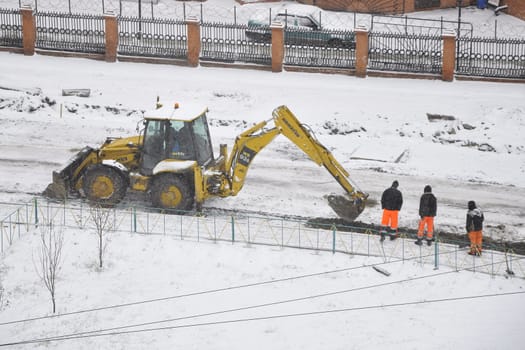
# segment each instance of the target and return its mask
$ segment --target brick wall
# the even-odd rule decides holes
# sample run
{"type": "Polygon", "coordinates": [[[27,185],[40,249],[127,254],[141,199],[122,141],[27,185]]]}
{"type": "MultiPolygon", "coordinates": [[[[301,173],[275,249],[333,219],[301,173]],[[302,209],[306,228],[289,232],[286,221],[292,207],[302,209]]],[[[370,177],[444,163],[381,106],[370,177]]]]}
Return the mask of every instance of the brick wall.
{"type": "Polygon", "coordinates": [[[306,4],[315,5],[327,10],[340,10],[358,12],[387,13],[393,14],[394,13],[402,13],[403,9],[403,2],[408,0],[302,0],[298,1],[306,4]]]}
{"type": "Polygon", "coordinates": [[[508,5],[507,13],[514,16],[519,18],[525,20],[525,1],[523,0],[506,0],[502,3],[508,5]]]}
{"type": "MultiPolygon", "coordinates": [[[[339,10],[361,12],[367,12],[387,14],[400,14],[429,9],[456,7],[457,0],[378,0],[298,0],[299,2],[311,5],[315,5],[327,10],[339,10]],[[419,2],[419,8],[416,9],[416,2],[419,2]]],[[[462,5],[465,6],[475,5],[477,0],[462,0],[462,5]]],[[[507,0],[525,5],[523,0],[507,0]]]]}

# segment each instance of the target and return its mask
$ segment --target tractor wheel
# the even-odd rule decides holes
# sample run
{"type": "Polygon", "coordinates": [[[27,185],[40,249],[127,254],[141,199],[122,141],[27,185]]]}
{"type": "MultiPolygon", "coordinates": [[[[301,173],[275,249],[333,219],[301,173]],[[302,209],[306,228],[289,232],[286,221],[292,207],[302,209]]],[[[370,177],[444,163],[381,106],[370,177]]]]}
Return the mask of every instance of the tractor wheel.
{"type": "Polygon", "coordinates": [[[164,174],[154,179],[151,191],[151,195],[152,203],[156,208],[160,208],[187,211],[193,209],[194,199],[193,190],[185,179],[172,174],[164,174]]]}
{"type": "Polygon", "coordinates": [[[91,201],[103,205],[114,205],[121,201],[125,195],[127,190],[127,183],[125,178],[119,171],[107,166],[101,165],[96,165],[89,168],[83,177],[82,186],[85,196],[91,201]]]}

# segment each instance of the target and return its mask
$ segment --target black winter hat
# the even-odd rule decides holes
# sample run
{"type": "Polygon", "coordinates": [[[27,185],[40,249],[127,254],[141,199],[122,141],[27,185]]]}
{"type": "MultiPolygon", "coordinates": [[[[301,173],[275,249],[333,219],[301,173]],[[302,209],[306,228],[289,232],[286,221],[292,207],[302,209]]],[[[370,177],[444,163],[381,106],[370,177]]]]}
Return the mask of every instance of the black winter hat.
{"type": "Polygon", "coordinates": [[[468,209],[471,210],[475,209],[476,208],[476,204],[475,201],[469,201],[468,204],[468,209]]]}
{"type": "Polygon", "coordinates": [[[424,188],[424,193],[431,193],[432,191],[432,189],[430,185],[426,185],[424,188]]]}
{"type": "Polygon", "coordinates": [[[394,180],[392,184],[393,189],[394,188],[396,188],[400,185],[399,184],[397,180],[394,180]]]}

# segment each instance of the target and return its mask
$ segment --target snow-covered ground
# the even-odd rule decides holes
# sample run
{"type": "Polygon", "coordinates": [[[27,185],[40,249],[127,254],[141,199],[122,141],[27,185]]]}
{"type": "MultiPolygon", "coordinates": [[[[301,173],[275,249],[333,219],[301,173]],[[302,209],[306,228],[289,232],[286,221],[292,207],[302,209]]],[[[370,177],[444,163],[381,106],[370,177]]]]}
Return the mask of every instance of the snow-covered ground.
{"type": "MultiPolygon", "coordinates": [[[[269,118],[274,107],[286,103],[302,122],[309,124],[322,143],[330,148],[362,190],[370,193],[371,202],[359,219],[374,224],[380,220],[380,208],[375,204],[383,190],[396,178],[406,199],[400,217],[402,227],[416,228],[418,200],[426,183],[432,185],[438,200],[437,229],[462,233],[467,200],[476,200],[486,213],[486,236],[522,242],[524,236],[525,180],[524,129],[525,85],[517,84],[388,79],[284,72],[277,74],[260,71],[99,62],[89,60],[38,56],[28,57],[2,52],[0,56],[0,117],[1,123],[0,202],[25,202],[42,191],[51,179],[51,173],[84,145],[98,146],[107,136],[132,136],[141,117],[137,111],[152,109],[158,94],[163,101],[207,105],[215,147],[222,143],[232,144],[236,135],[253,123],[269,118]],[[60,96],[63,88],[91,88],[90,98],[60,96]],[[455,117],[451,120],[429,121],[428,114],[455,117]]],[[[154,321],[268,303],[424,276],[433,273],[432,267],[410,262],[385,265],[393,274],[387,279],[367,266],[384,260],[255,247],[184,243],[168,237],[149,237],[114,234],[103,271],[96,267],[96,239],[92,232],[67,231],[63,272],[58,282],[58,313],[194,292],[349,267],[361,268],[351,272],[272,287],[264,291],[247,288],[242,295],[233,292],[169,304],[148,304],[140,309],[123,309],[43,322],[0,325],[2,343],[154,321]]],[[[44,348],[141,348],[150,343],[156,348],[287,348],[300,346],[306,348],[443,348],[470,349],[475,338],[477,348],[521,348],[519,337],[524,316],[518,312],[525,304],[522,294],[395,307],[388,304],[523,291],[524,281],[463,272],[327,298],[275,306],[267,310],[192,320],[199,323],[373,306],[370,310],[342,312],[215,326],[182,328],[175,331],[152,332],[40,344],[44,348]]],[[[329,174],[311,161],[282,136],[260,153],[253,162],[244,188],[237,197],[207,201],[209,207],[311,217],[335,217],[323,195],[342,191],[329,174]]],[[[4,290],[1,322],[46,315],[51,311],[48,297],[33,268],[39,233],[24,236],[4,254],[0,271],[4,290]]],[[[153,327],[175,326],[171,323],[155,323],[153,327]]]]}
{"type": "MultiPolygon", "coordinates": [[[[419,199],[425,185],[430,183],[439,202],[437,228],[444,231],[463,233],[467,201],[476,200],[486,214],[486,235],[495,239],[522,241],[525,237],[523,219],[525,212],[525,145],[522,133],[524,125],[525,85],[458,81],[451,83],[436,81],[370,78],[362,79],[347,76],[284,72],[279,74],[259,71],[211,68],[193,68],[127,63],[110,64],[88,60],[19,55],[0,53],[1,70],[0,75],[1,86],[15,90],[0,89],[0,116],[2,120],[0,201],[22,201],[42,192],[51,179],[51,173],[85,145],[98,146],[109,136],[127,136],[135,134],[142,110],[153,108],[157,95],[166,103],[175,102],[208,106],[212,137],[216,151],[220,143],[232,145],[235,137],[250,125],[269,118],[273,109],[282,104],[288,105],[301,121],[311,126],[319,139],[349,171],[355,183],[370,196],[369,206],[358,219],[366,223],[377,223],[381,214],[377,201],[383,191],[397,178],[405,199],[400,221],[402,227],[415,228],[417,223],[419,199]],[[91,96],[87,98],[60,96],[63,88],[91,88],[91,96]],[[453,120],[429,120],[429,115],[452,116],[453,120]]],[[[254,211],[305,217],[336,217],[323,196],[332,193],[342,193],[342,189],[324,169],[319,167],[284,137],[280,137],[260,153],[252,164],[243,189],[237,197],[208,200],[207,207],[254,211]]]]}
{"type": "Polygon", "coordinates": [[[521,349],[525,300],[525,280],[442,268],[438,269],[412,261],[384,263],[382,259],[238,244],[181,241],[172,236],[113,234],[107,247],[104,269],[97,269],[97,237],[93,232],[65,231],[62,268],[56,287],[58,317],[6,324],[28,318],[51,316],[50,296],[37,277],[33,263],[38,261],[39,233],[24,235],[3,257],[0,271],[5,292],[4,303],[0,310],[0,347],[10,343],[68,335],[74,339],[6,346],[10,349],[213,349],[359,349],[510,349],[521,349]],[[373,263],[392,274],[388,278],[371,268],[373,263]],[[93,332],[102,330],[113,335],[103,336],[93,332]],[[107,309],[86,312],[103,306],[107,309]],[[116,307],[128,303],[133,305],[116,307]]]}
{"type": "MultiPolygon", "coordinates": [[[[376,203],[384,189],[396,178],[406,201],[400,215],[401,227],[416,228],[419,199],[425,185],[431,184],[438,199],[437,229],[463,234],[467,200],[476,200],[486,214],[486,237],[523,242],[525,210],[525,85],[458,81],[452,82],[372,78],[286,72],[275,74],[261,71],[100,62],[81,59],[15,55],[0,51],[0,202],[23,203],[44,190],[54,171],[85,145],[98,146],[109,136],[133,136],[142,111],[152,108],[158,95],[164,103],[207,105],[215,151],[220,143],[233,144],[234,137],[254,123],[270,118],[273,108],[286,103],[303,123],[309,124],[321,142],[329,148],[363,191],[370,193],[370,203],[358,220],[378,224],[381,212],[376,203]],[[60,93],[67,88],[90,88],[90,98],[65,97],[60,93]],[[428,115],[454,118],[431,119],[428,115]]],[[[103,349],[181,348],[200,349],[288,348],[419,349],[521,349],[524,294],[500,295],[525,291],[524,280],[432,267],[412,261],[386,263],[381,259],[256,246],[186,242],[167,236],[112,234],[103,270],[96,268],[96,239],[93,231],[65,230],[64,260],[57,287],[57,307],[60,314],[86,309],[226,288],[222,293],[211,293],[46,320],[11,324],[6,322],[51,314],[49,297],[35,271],[39,230],[23,236],[3,254],[0,263],[0,281],[3,291],[0,307],[0,345],[16,341],[148,323],[131,329],[119,327],[116,331],[171,327],[165,330],[16,346],[12,348],[103,349]],[[320,275],[242,288],[238,286],[316,273],[320,275]],[[393,274],[389,277],[379,274],[369,266],[380,263],[393,274]],[[311,315],[270,318],[303,313],[311,315]],[[181,317],[178,322],[157,322],[181,317]],[[256,321],[240,321],[260,317],[267,319],[256,321]],[[254,308],[265,303],[273,306],[254,308]],[[469,298],[497,294],[501,296],[469,298]]],[[[336,217],[325,201],[324,195],[343,191],[328,173],[317,166],[283,136],[275,140],[255,158],[242,191],[237,197],[208,200],[206,207],[306,217],[336,217]]]]}

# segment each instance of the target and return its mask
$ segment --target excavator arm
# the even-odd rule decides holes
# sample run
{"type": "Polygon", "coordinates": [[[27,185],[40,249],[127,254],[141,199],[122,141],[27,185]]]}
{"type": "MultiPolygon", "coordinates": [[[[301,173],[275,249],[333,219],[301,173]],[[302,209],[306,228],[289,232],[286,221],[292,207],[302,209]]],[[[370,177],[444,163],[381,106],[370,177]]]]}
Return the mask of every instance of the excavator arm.
{"type": "Polygon", "coordinates": [[[327,199],[331,207],[339,216],[348,221],[353,221],[364,209],[368,194],[358,190],[349,177],[348,173],[334,157],[331,152],[316,139],[314,135],[307,127],[300,123],[291,111],[285,106],[279,106],[272,112],[274,127],[266,128],[269,121],[260,122],[237,137],[231,153],[225,165],[226,176],[228,184],[225,188],[227,195],[236,195],[242,188],[251,162],[255,156],[277,136],[281,134],[288,138],[317,164],[325,168],[343,188],[346,192],[346,196],[329,195],[327,199]]]}

